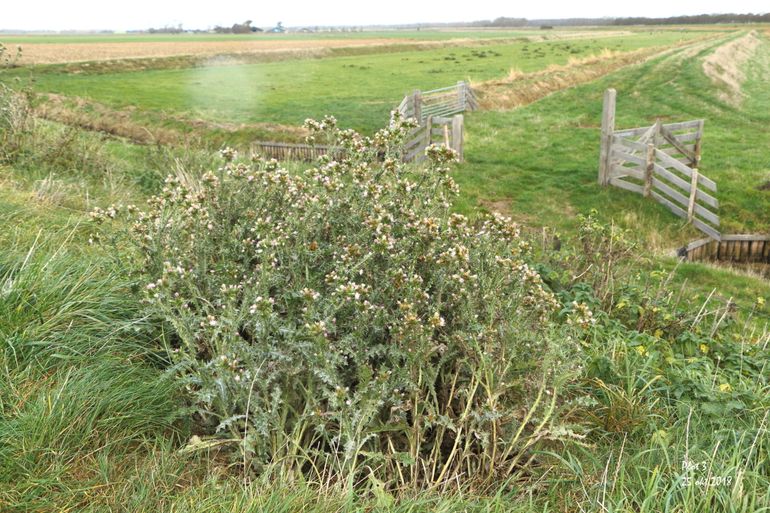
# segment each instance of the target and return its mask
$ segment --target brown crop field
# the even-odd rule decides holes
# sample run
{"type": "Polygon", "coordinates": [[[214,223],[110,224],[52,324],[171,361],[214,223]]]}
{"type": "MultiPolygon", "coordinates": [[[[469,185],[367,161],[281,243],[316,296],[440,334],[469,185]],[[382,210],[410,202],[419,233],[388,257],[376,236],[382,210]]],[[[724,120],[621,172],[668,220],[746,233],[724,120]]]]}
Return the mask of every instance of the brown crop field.
{"type": "Polygon", "coordinates": [[[28,43],[23,46],[25,64],[49,64],[124,59],[160,58],[191,55],[200,56],[211,56],[223,54],[265,54],[282,52],[315,53],[334,48],[377,46],[404,42],[399,39],[317,39],[313,40],[214,41],[156,42],[139,42],[125,43],[121,42],[75,43],[28,43]]]}
{"type": "Polygon", "coordinates": [[[481,38],[477,40],[464,37],[451,37],[430,41],[404,37],[384,37],[354,38],[342,36],[334,39],[310,37],[306,39],[219,40],[210,41],[200,40],[170,41],[108,41],[95,37],[93,42],[31,42],[17,41],[23,48],[23,64],[59,64],[130,59],[135,60],[186,56],[199,57],[210,57],[218,55],[254,56],[295,57],[323,56],[331,49],[375,47],[397,45],[407,45],[421,49],[451,46],[464,46],[513,40],[537,42],[551,40],[572,40],[608,38],[632,34],[625,30],[607,30],[602,32],[590,31],[565,31],[545,36],[537,33],[504,38],[481,38]]]}

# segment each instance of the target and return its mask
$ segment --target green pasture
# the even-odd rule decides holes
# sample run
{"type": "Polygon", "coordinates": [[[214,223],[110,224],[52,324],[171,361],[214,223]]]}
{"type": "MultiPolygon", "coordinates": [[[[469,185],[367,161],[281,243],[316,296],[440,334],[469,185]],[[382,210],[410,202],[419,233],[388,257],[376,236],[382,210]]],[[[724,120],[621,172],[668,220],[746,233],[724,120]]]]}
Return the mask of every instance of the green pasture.
{"type": "Polygon", "coordinates": [[[162,69],[121,73],[87,74],[23,71],[20,75],[31,74],[36,91],[88,98],[115,108],[131,107],[140,110],[229,123],[252,123],[261,122],[299,125],[307,118],[331,114],[337,116],[341,125],[371,133],[387,121],[389,111],[408,93],[415,89],[425,90],[454,84],[459,80],[481,81],[505,76],[512,69],[529,72],[543,69],[553,64],[566,64],[572,56],[577,58],[599,53],[603,50],[629,51],[652,46],[663,46],[700,36],[691,32],[650,31],[622,37],[487,44],[480,46],[462,46],[317,59],[307,59],[244,65],[220,65],[213,61],[211,66],[187,69],[162,69]]]}

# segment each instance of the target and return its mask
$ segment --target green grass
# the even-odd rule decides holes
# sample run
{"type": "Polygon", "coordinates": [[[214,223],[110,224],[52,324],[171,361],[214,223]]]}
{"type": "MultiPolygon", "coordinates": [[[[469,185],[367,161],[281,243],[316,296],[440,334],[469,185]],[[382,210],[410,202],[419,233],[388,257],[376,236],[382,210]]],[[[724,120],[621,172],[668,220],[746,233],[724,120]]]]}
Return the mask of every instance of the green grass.
{"type": "Polygon", "coordinates": [[[130,106],[138,109],[232,123],[264,122],[299,125],[308,117],[337,116],[342,126],[370,132],[385,124],[390,110],[398,104],[403,96],[415,89],[425,90],[454,84],[459,80],[484,80],[505,76],[512,67],[526,72],[540,70],[552,64],[565,64],[569,58],[595,54],[606,48],[618,51],[628,51],[651,46],[661,46],[698,36],[690,33],[650,32],[620,37],[556,41],[489,44],[482,47],[453,47],[425,50],[255,64],[87,75],[48,73],[33,75],[36,90],[86,98],[117,108],[130,106]]]}

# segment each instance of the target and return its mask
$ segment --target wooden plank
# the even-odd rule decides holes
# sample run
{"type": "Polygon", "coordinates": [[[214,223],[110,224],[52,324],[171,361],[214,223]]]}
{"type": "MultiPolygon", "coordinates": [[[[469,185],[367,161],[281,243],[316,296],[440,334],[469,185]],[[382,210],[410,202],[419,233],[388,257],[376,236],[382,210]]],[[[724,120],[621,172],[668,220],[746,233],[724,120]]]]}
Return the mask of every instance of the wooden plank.
{"type": "Polygon", "coordinates": [[[404,161],[409,162],[422,160],[418,157],[423,156],[426,148],[423,146],[421,146],[416,148],[410,152],[408,152],[404,158],[404,161]]]}
{"type": "Polygon", "coordinates": [[[404,144],[404,150],[408,150],[424,142],[425,138],[423,133],[418,133],[413,135],[415,137],[408,142],[404,144]]]}
{"type": "Polygon", "coordinates": [[[611,178],[617,178],[625,176],[629,176],[636,179],[640,180],[644,180],[644,171],[639,168],[633,168],[625,167],[618,165],[613,165],[610,174],[611,178]]]}
{"type": "Polygon", "coordinates": [[[747,241],[745,240],[754,241],[770,241],[770,235],[743,234],[728,234],[722,236],[722,240],[727,241],[747,241]]]}
{"type": "MultiPolygon", "coordinates": [[[[692,169],[679,161],[669,156],[665,153],[656,149],[656,158],[662,162],[667,167],[673,168],[682,173],[688,178],[691,178],[692,173],[692,169]]],[[[698,183],[711,190],[716,192],[717,188],[716,183],[704,176],[700,174],[698,183]]]]}
{"type": "Polygon", "coordinates": [[[455,90],[457,87],[457,85],[451,85],[453,86],[449,86],[435,89],[422,92],[424,93],[422,94],[428,95],[445,91],[455,90]]]}
{"type": "Polygon", "coordinates": [[[647,149],[647,144],[641,143],[620,137],[614,136],[612,140],[613,145],[618,145],[626,147],[637,151],[646,153],[647,149]]]}
{"type": "MultiPolygon", "coordinates": [[[[675,138],[681,143],[685,143],[697,140],[700,136],[699,132],[695,131],[696,132],[689,132],[681,134],[674,134],[675,138]]],[[[693,145],[694,147],[694,142],[693,145]]]]}
{"type": "Polygon", "coordinates": [[[646,166],[647,163],[646,159],[623,151],[623,147],[613,146],[612,149],[612,160],[614,161],[619,160],[624,161],[631,162],[640,166],[646,166]]]}
{"type": "Polygon", "coordinates": [[[603,108],[601,126],[601,141],[599,171],[599,175],[598,180],[600,185],[605,186],[608,184],[612,161],[611,160],[611,147],[614,139],[613,134],[615,127],[616,93],[615,89],[610,88],[604,92],[603,108]]]}
{"type": "Polygon", "coordinates": [[[684,191],[689,192],[690,188],[690,184],[678,176],[672,173],[665,168],[655,163],[654,168],[655,174],[667,180],[684,191]]]}
{"type": "Polygon", "coordinates": [[[691,176],[690,193],[688,200],[688,220],[692,221],[694,215],[696,204],[696,195],[698,188],[698,171],[694,169],[691,176]]]}
{"type": "Polygon", "coordinates": [[[654,139],[660,127],[660,123],[658,119],[651,127],[635,142],[644,144],[649,142],[654,139]]]}
{"type": "Polygon", "coordinates": [[[703,123],[703,119],[697,119],[699,120],[694,120],[682,122],[668,123],[661,125],[665,128],[670,132],[681,130],[690,129],[700,128],[703,123]]]}
{"type": "Polygon", "coordinates": [[[646,156],[646,163],[644,177],[644,182],[643,197],[649,197],[651,190],[655,164],[655,149],[654,144],[650,143],[648,146],[648,150],[646,156]]]}
{"type": "Polygon", "coordinates": [[[751,260],[755,262],[761,260],[761,253],[762,247],[764,243],[760,241],[749,241],[750,247],[749,251],[751,256],[751,260]]]}
{"type": "Polygon", "coordinates": [[[411,103],[413,107],[414,116],[417,120],[421,122],[423,118],[422,109],[422,93],[418,90],[414,90],[412,97],[412,101],[411,103]]]}
{"type": "Polygon", "coordinates": [[[716,240],[720,240],[721,236],[718,230],[710,226],[695,217],[692,222],[693,226],[703,232],[710,236],[716,240]]]}
{"type": "Polygon", "coordinates": [[[684,207],[687,207],[688,203],[687,197],[682,194],[656,178],[653,178],[653,186],[658,190],[666,194],[668,197],[684,207]]]}
{"type": "MultiPolygon", "coordinates": [[[[689,194],[690,192],[690,184],[665,168],[656,164],[655,167],[655,173],[662,178],[664,178],[684,191],[689,194]]],[[[708,193],[698,189],[695,194],[696,194],[695,199],[714,208],[719,208],[719,201],[708,193]]]]}
{"type": "MultiPolygon", "coordinates": [[[[682,153],[676,148],[672,145],[667,145],[659,145],[656,147],[660,150],[665,152],[671,156],[678,155],[676,154],[687,155],[684,153],[682,153]]],[[[695,149],[695,144],[681,144],[684,148],[691,152],[695,149]]]]}
{"type": "Polygon", "coordinates": [[[676,138],[668,129],[661,125],[660,129],[660,133],[663,137],[667,141],[682,154],[688,157],[694,161],[695,155],[681,144],[676,138]]]}
{"type": "Polygon", "coordinates": [[[431,145],[432,141],[432,116],[428,115],[426,118],[425,124],[426,128],[425,137],[425,146],[426,148],[431,145]]]}
{"type": "Polygon", "coordinates": [[[433,108],[450,106],[460,108],[464,107],[455,97],[437,100],[428,101],[423,96],[423,109],[429,108],[433,108]]]}
{"type": "Polygon", "coordinates": [[[609,183],[615,186],[629,191],[638,193],[643,194],[644,188],[640,185],[634,184],[626,181],[619,178],[612,178],[609,183]]]}
{"type": "Polygon", "coordinates": [[[651,196],[657,200],[660,203],[667,207],[671,212],[680,217],[686,218],[687,214],[683,209],[677,206],[672,202],[664,197],[660,194],[652,190],[651,196]]]}
{"type": "Polygon", "coordinates": [[[613,132],[613,135],[624,138],[640,136],[646,133],[652,127],[649,126],[645,127],[639,127],[628,129],[617,130],[613,132]]]}
{"type": "Polygon", "coordinates": [[[452,141],[453,149],[457,152],[460,162],[464,161],[464,117],[461,113],[452,118],[452,141]]]}
{"type": "Polygon", "coordinates": [[[688,252],[689,252],[712,242],[712,238],[703,238],[692,242],[686,245],[684,249],[688,252]]]}

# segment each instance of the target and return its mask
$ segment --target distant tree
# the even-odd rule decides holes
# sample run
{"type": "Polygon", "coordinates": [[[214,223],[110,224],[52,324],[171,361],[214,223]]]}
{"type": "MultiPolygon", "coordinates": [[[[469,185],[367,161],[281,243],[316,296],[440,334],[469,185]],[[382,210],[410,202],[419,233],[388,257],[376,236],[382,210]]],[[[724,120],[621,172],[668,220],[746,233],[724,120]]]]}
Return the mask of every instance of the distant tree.
{"type": "Polygon", "coordinates": [[[235,34],[246,34],[252,32],[251,26],[252,20],[247,20],[240,24],[237,23],[232,26],[231,32],[235,34]]]}
{"type": "Polygon", "coordinates": [[[522,27],[527,25],[527,20],[523,18],[517,18],[499,17],[491,22],[491,26],[498,27],[522,27]]]}

